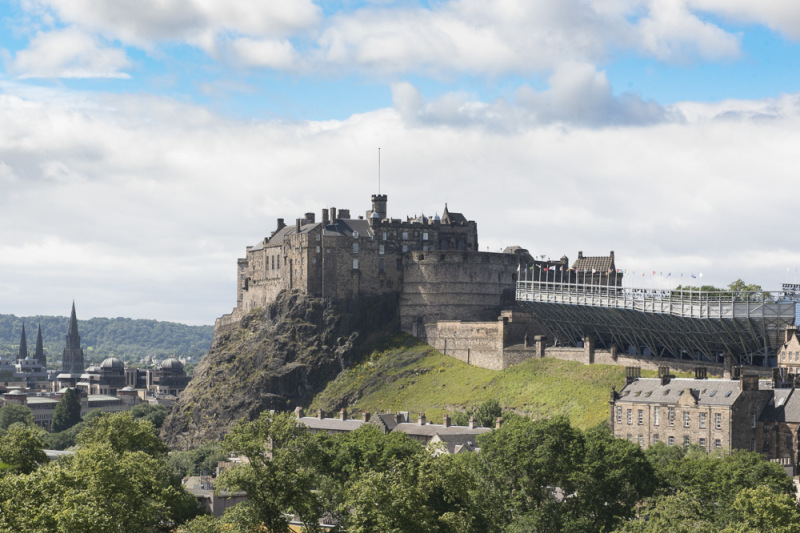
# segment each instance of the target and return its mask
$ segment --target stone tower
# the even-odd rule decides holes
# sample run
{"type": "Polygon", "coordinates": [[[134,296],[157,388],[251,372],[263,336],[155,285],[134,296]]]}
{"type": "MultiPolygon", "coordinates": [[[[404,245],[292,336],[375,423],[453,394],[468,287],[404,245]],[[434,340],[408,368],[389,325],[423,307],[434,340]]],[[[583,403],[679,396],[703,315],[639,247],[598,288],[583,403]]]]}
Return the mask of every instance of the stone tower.
{"type": "Polygon", "coordinates": [[[23,360],[27,359],[28,355],[27,343],[26,338],[25,327],[23,323],[19,349],[17,360],[23,360]]]}
{"type": "Polygon", "coordinates": [[[38,363],[44,367],[46,367],[46,359],[43,348],[43,343],[41,327],[39,323],[36,345],[35,350],[34,359],[38,363]]]}
{"type": "Polygon", "coordinates": [[[78,332],[78,327],[74,301],[73,303],[68,332],[66,338],[66,343],[62,358],[62,372],[73,374],[81,374],[84,369],[84,355],[80,345],[80,336],[78,332]]]}

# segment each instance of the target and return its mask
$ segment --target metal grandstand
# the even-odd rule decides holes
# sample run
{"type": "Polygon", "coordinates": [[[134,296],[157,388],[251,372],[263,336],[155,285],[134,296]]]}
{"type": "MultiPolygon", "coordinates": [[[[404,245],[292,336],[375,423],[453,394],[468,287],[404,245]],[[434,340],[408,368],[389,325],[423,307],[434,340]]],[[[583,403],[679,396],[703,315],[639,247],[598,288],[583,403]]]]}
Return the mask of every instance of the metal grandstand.
{"type": "Polygon", "coordinates": [[[558,345],[577,345],[586,336],[593,337],[598,348],[616,347],[622,353],[718,362],[725,353],[731,354],[741,364],[767,365],[783,342],[785,327],[795,324],[796,293],[791,291],[701,291],[697,289],[673,290],[633,288],[546,281],[519,281],[517,285],[516,300],[536,317],[558,345]]]}

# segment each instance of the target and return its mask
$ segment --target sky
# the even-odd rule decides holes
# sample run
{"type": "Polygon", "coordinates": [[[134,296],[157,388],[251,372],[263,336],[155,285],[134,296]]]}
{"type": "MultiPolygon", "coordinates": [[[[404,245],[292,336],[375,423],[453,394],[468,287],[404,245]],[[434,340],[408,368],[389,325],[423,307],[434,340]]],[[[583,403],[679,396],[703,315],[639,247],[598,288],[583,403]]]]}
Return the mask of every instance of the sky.
{"type": "Polygon", "coordinates": [[[379,183],[391,217],[441,213],[445,204],[478,223],[480,249],[494,251],[518,244],[537,256],[614,255],[628,286],[671,288],[680,283],[726,285],[737,278],[772,289],[797,280],[800,266],[794,198],[800,157],[800,4],[794,0],[439,0],[244,1],[226,0],[6,0],[0,3],[0,312],[18,315],[68,315],[74,299],[80,319],[117,316],[209,324],[235,306],[236,259],[275,228],[277,217],[289,221],[330,206],[366,212],[379,183]]]}

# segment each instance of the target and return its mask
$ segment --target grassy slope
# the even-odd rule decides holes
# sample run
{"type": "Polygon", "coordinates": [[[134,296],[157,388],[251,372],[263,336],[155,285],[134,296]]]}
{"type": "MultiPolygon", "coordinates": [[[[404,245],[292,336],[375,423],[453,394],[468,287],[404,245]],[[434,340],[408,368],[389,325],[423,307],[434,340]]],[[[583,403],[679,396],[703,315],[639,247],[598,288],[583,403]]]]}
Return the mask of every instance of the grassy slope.
{"type": "MultiPolygon", "coordinates": [[[[537,417],[565,414],[578,427],[587,428],[607,419],[609,395],[612,385],[620,389],[625,383],[625,367],[604,365],[589,365],[553,359],[533,359],[503,371],[493,371],[471,366],[443,354],[411,337],[398,335],[390,338],[359,365],[344,372],[313,400],[310,410],[323,409],[329,413],[342,407],[373,412],[402,410],[414,413],[425,412],[429,421],[440,422],[444,412],[476,406],[488,399],[497,399],[504,408],[537,417]]],[[[655,376],[654,372],[643,372],[643,376],[655,376]]]]}

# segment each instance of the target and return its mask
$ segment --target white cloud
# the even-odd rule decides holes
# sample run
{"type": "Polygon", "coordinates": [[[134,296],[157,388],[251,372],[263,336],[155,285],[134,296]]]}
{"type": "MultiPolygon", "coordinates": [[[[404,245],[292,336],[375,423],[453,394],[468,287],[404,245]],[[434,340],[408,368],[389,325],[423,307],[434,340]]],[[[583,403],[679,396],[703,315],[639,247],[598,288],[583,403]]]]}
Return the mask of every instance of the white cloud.
{"type": "Polygon", "coordinates": [[[279,2],[239,2],[207,0],[39,0],[40,4],[51,8],[61,20],[102,33],[108,37],[147,48],[157,41],[179,41],[190,40],[206,32],[219,36],[230,33],[253,36],[285,36],[315,25],[319,22],[321,10],[310,0],[283,0],[279,2]]]}
{"type": "Polygon", "coordinates": [[[516,131],[527,128],[534,124],[562,123],[597,127],[652,124],[668,120],[680,120],[680,114],[670,111],[651,101],[644,101],[638,95],[627,93],[620,96],[614,96],[604,72],[598,72],[592,65],[567,63],[558,68],[549,80],[549,89],[537,91],[527,86],[520,87],[512,104],[500,98],[492,103],[479,102],[466,93],[450,93],[427,103],[418,89],[408,82],[392,84],[393,103],[409,124],[423,124],[457,126],[482,126],[498,131],[516,131]]]}
{"type": "MultiPolygon", "coordinates": [[[[704,282],[725,284],[738,277],[773,288],[796,263],[793,210],[775,209],[775,199],[794,187],[796,147],[800,141],[800,115],[795,94],[774,101],[679,105],[674,111],[687,118],[643,125],[591,128],[561,120],[551,122],[519,121],[515,129],[499,131],[486,116],[503,106],[456,95],[429,108],[410,85],[395,86],[396,109],[387,109],[356,115],[342,121],[294,122],[235,121],[217,116],[197,107],[165,99],[94,94],[89,106],[84,97],[16,88],[16,94],[0,97],[0,176],[14,175],[0,196],[0,311],[18,314],[62,313],[76,297],[82,316],[134,316],[208,323],[235,303],[235,262],[247,246],[270,234],[279,216],[288,220],[331,205],[362,213],[376,189],[375,148],[382,146],[382,190],[388,194],[391,216],[441,212],[444,202],[478,222],[482,250],[518,244],[554,257],[615,252],[622,268],[705,273],[704,282]],[[469,127],[444,127],[434,120],[405,120],[413,111],[440,113],[484,114],[469,127]],[[771,120],[753,120],[751,112],[770,112],[771,120]]],[[[603,77],[577,68],[568,78],[602,89],[603,77]]]]}
{"type": "Polygon", "coordinates": [[[731,34],[714,24],[700,20],[697,15],[689,10],[685,0],[651,0],[648,14],[637,22],[636,27],[637,39],[643,49],[660,60],[680,62],[692,62],[699,58],[705,60],[731,59],[737,57],[740,51],[739,37],[731,34]]]}
{"type": "Polygon", "coordinates": [[[8,70],[19,78],[127,78],[130,76],[122,70],[131,66],[124,51],[104,45],[96,38],[74,28],[68,29],[37,33],[31,40],[27,49],[19,51],[8,63],[8,70]]]}
{"type": "Polygon", "coordinates": [[[691,8],[709,12],[741,22],[765,25],[778,32],[794,40],[800,39],[800,4],[794,0],[761,0],[756,2],[749,0],[688,0],[687,3],[691,8]]]}
{"type": "Polygon", "coordinates": [[[238,63],[250,67],[267,67],[280,70],[289,70],[295,67],[298,59],[297,54],[292,44],[286,40],[240,38],[232,41],[229,46],[230,51],[238,63]]]}

